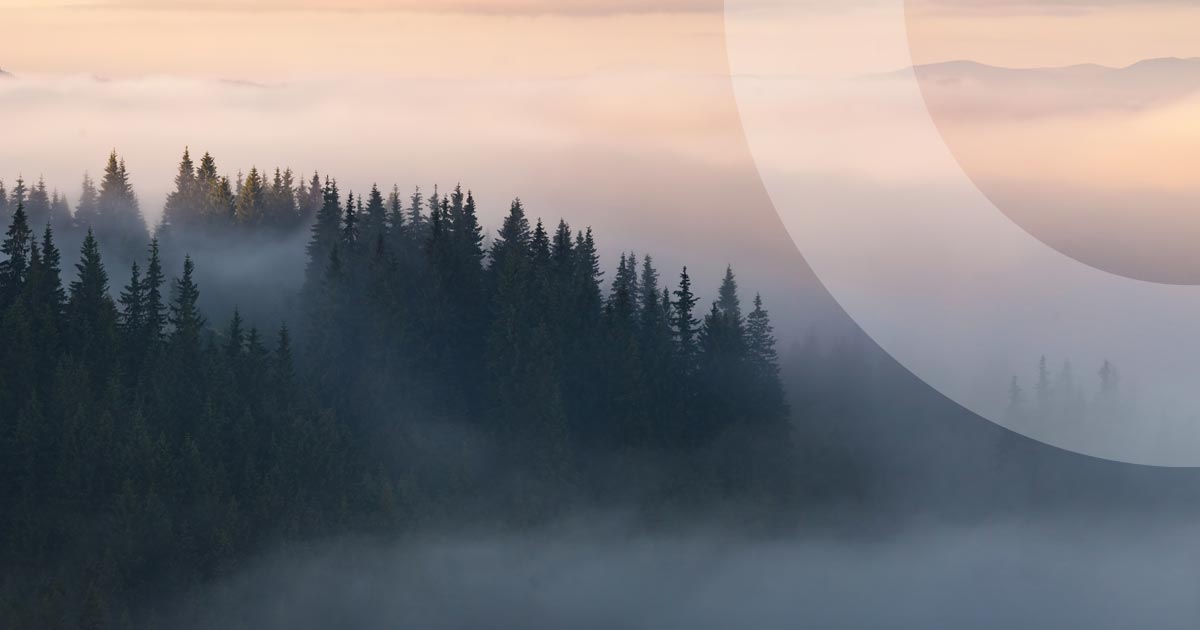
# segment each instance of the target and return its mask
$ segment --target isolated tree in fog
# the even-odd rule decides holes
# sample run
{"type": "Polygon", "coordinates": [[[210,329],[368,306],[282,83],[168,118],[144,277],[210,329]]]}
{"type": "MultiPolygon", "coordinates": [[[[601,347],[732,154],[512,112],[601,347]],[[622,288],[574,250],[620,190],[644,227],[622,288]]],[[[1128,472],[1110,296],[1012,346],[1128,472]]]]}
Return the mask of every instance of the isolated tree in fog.
{"type": "Polygon", "coordinates": [[[119,158],[114,150],[110,155],[100,184],[97,201],[97,212],[96,223],[92,227],[96,238],[123,260],[134,260],[149,239],[148,232],[128,175],[124,160],[119,158]]]}
{"type": "Polygon", "coordinates": [[[95,183],[86,172],[81,185],[81,191],[74,218],[77,225],[83,229],[94,229],[97,222],[99,210],[99,198],[95,183]]]}

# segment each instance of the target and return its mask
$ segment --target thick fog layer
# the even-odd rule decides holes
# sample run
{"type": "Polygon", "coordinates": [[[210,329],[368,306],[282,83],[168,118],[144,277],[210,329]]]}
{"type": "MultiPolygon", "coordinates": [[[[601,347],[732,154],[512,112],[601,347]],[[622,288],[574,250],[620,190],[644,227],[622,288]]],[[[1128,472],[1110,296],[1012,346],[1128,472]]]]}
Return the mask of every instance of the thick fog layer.
{"type": "Polygon", "coordinates": [[[973,527],[948,527],[928,522],[894,535],[848,538],[813,536],[754,542],[697,532],[676,536],[632,535],[552,531],[540,536],[434,540],[380,547],[367,543],[345,543],[282,553],[180,607],[177,619],[187,628],[392,628],[399,627],[474,628],[780,628],[1077,628],[1188,627],[1200,620],[1193,592],[1200,570],[1189,525],[1076,519],[1060,521],[1009,522],[973,527]]]}

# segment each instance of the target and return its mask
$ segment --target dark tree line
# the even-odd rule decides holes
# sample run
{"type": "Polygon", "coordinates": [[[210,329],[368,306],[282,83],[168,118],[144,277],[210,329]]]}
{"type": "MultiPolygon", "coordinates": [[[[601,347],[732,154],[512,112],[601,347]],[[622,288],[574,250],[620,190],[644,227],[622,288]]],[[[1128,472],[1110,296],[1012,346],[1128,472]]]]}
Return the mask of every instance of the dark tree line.
{"type": "Polygon", "coordinates": [[[738,493],[777,479],[777,475],[749,476],[755,466],[788,449],[788,421],[770,321],[759,296],[744,314],[733,270],[728,270],[712,308],[700,311],[686,268],[674,288],[663,286],[650,256],[623,255],[606,296],[592,232],[574,231],[562,220],[550,231],[541,220],[530,221],[520,200],[515,200],[490,247],[485,248],[473,194],[458,187],[447,195],[414,193],[406,200],[394,189],[386,198],[377,187],[364,196],[341,195],[336,182],[327,181],[310,239],[305,320],[306,361],[322,399],[349,413],[348,418],[372,431],[402,427],[406,413],[433,414],[473,425],[529,466],[530,482],[568,488],[591,483],[590,466],[617,453],[628,457],[707,453],[715,457],[688,477],[738,493]]]}
{"type": "Polygon", "coordinates": [[[486,248],[474,197],[457,186],[450,194],[342,194],[332,178],[292,188],[290,173],[280,172],[269,184],[255,169],[236,187],[205,157],[197,168],[186,153],[158,235],[176,240],[191,230],[285,230],[312,216],[305,284],[298,303],[296,343],[287,325],[263,332],[235,313],[218,323],[201,313],[193,260],[168,270],[158,239],[150,240],[123,164],[114,153],[98,190],[88,178],[75,214],[42,184],[0,192],[0,207],[10,219],[0,249],[0,527],[0,627],[99,628],[146,622],[155,602],[234,569],[239,560],[269,545],[348,533],[391,533],[444,519],[484,518],[519,522],[550,517],[581,501],[641,499],[654,504],[791,496],[790,429],[769,317],[759,296],[744,308],[730,269],[712,306],[703,309],[685,268],[674,283],[661,280],[650,256],[623,255],[610,283],[605,283],[592,231],[530,221],[520,200],[514,201],[501,229],[486,248]],[[104,241],[129,254],[128,281],[111,287],[104,241]],[[78,262],[64,271],[58,231],[81,233],[78,262]]]}
{"type": "Polygon", "coordinates": [[[1045,355],[1039,359],[1027,391],[1018,375],[1013,376],[1008,386],[1006,414],[1008,420],[1024,430],[1039,425],[1056,424],[1060,426],[1073,423],[1113,421],[1129,414],[1129,401],[1122,396],[1120,373],[1112,362],[1105,359],[1096,372],[1097,388],[1091,395],[1077,381],[1071,360],[1065,360],[1053,374],[1046,359],[1045,355]]]}

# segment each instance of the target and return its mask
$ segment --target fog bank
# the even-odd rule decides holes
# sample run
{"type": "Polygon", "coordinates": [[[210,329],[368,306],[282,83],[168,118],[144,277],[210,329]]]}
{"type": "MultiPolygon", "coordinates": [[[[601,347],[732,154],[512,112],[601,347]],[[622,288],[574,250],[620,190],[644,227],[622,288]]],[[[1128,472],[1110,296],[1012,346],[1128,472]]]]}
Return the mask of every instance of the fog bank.
{"type": "Polygon", "coordinates": [[[178,613],[196,628],[254,627],[259,628],[476,628],[800,628],[1064,628],[1193,627],[1200,615],[1194,596],[1200,565],[1186,522],[1155,525],[1093,517],[953,527],[925,524],[894,535],[865,538],[811,536],[755,541],[710,533],[666,537],[605,532],[554,531],[528,537],[425,540],[387,546],[344,542],[310,550],[282,552],[193,600],[178,613]]]}

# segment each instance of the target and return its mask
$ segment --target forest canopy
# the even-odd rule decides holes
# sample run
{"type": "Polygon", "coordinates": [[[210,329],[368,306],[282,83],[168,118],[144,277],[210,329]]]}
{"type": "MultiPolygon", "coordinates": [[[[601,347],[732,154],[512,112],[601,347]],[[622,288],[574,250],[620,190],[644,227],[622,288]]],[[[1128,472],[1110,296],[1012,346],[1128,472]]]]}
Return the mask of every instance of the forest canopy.
{"type": "Polygon", "coordinates": [[[0,182],[0,214],[7,226],[0,252],[0,502],[9,507],[0,516],[0,626],[103,628],[153,613],[135,607],[226,572],[263,546],[351,532],[388,534],[453,519],[479,518],[516,524],[547,519],[588,501],[682,506],[756,497],[785,500],[797,491],[790,460],[794,449],[771,323],[761,295],[744,302],[731,267],[711,303],[695,295],[687,268],[662,278],[650,255],[623,254],[607,282],[592,232],[531,218],[520,200],[513,200],[499,232],[485,240],[473,194],[457,185],[449,194],[371,190],[343,195],[335,179],[316,175],[297,184],[290,169],[223,177],[207,153],[197,165],[186,151],[161,222],[150,236],[123,161],[113,152],[98,184],[85,175],[74,213],[65,196],[19,178],[10,191],[0,182]],[[309,228],[303,284],[288,320],[260,328],[235,311],[203,314],[192,247],[200,240],[244,247],[309,228]],[[80,253],[64,270],[63,248],[80,253]],[[110,264],[128,281],[110,282],[110,264]]]}

